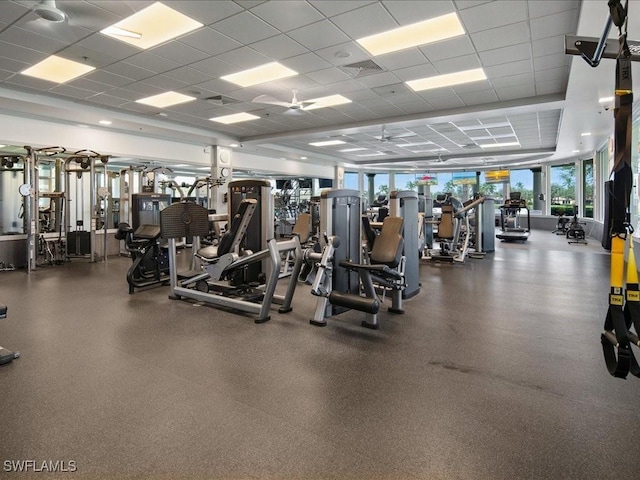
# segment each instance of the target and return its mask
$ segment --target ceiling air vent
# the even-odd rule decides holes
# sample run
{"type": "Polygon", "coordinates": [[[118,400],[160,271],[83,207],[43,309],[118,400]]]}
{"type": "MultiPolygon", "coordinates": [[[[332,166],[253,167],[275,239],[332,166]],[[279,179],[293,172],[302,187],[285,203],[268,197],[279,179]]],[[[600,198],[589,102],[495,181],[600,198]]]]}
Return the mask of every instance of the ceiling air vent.
{"type": "Polygon", "coordinates": [[[223,105],[234,104],[239,103],[239,101],[233,98],[227,96],[219,95],[209,97],[205,98],[205,100],[216,105],[223,105]]]}
{"type": "Polygon", "coordinates": [[[366,60],[364,61],[358,62],[342,66],[341,68],[345,69],[352,77],[357,78],[381,72],[383,70],[381,67],[371,60],[366,60]]]}

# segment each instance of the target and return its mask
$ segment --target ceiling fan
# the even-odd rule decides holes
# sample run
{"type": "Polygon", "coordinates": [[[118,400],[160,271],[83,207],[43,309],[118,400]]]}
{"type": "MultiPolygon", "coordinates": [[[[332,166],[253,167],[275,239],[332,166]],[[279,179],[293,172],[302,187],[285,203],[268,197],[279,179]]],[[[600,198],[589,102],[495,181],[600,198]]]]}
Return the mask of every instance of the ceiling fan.
{"type": "MultiPolygon", "coordinates": [[[[65,6],[66,11],[58,7],[55,0],[40,0],[32,6],[31,10],[38,18],[27,23],[38,28],[53,29],[59,24],[63,24],[82,27],[90,29],[100,29],[106,27],[103,23],[105,19],[96,18],[88,13],[81,3],[70,4],[65,6]]],[[[141,38],[141,34],[124,29],[115,27],[109,27],[110,30],[109,35],[115,35],[134,38],[141,38]]]]}
{"type": "Polygon", "coordinates": [[[384,124],[382,127],[381,135],[375,137],[379,141],[383,143],[392,142],[398,139],[417,136],[412,132],[408,132],[395,135],[390,134],[386,129],[384,124]]]}
{"type": "Polygon", "coordinates": [[[266,104],[282,106],[288,108],[283,114],[289,114],[298,115],[304,112],[305,108],[315,103],[316,102],[299,101],[297,97],[297,89],[292,89],[292,100],[288,102],[277,99],[268,95],[261,95],[253,99],[252,102],[266,104]]]}

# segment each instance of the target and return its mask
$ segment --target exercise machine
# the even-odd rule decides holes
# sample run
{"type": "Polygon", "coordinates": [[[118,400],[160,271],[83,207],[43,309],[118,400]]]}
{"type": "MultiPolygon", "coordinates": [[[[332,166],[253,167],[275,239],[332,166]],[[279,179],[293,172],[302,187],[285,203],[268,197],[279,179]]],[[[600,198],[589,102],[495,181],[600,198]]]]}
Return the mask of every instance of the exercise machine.
{"type": "MultiPolygon", "coordinates": [[[[404,310],[402,306],[403,292],[406,287],[405,272],[406,259],[403,255],[404,243],[402,234],[404,222],[401,217],[387,216],[369,254],[369,263],[358,263],[347,260],[340,260],[339,267],[358,273],[364,295],[334,291],[328,292],[327,299],[332,304],[364,312],[367,316],[361,323],[364,328],[379,329],[379,322],[377,316],[380,306],[377,292],[382,292],[383,300],[386,293],[390,292],[392,304],[387,310],[391,313],[403,314],[404,310]]],[[[314,284],[312,290],[317,295],[321,292],[319,284],[314,284]]],[[[334,247],[336,242],[335,237],[333,241],[334,247]]]]}
{"type": "Polygon", "coordinates": [[[247,198],[240,201],[237,212],[232,220],[230,229],[216,246],[211,246],[200,249],[200,238],[209,234],[209,214],[206,208],[190,202],[175,203],[160,212],[162,237],[168,240],[170,291],[169,299],[190,299],[216,306],[224,307],[256,315],[255,323],[262,323],[270,320],[270,308],[272,303],[281,304],[279,313],[286,313],[292,310],[291,303],[302,264],[302,254],[298,238],[294,237],[290,240],[278,242],[272,237],[267,243],[267,249],[255,252],[240,247],[250,228],[250,223],[258,206],[256,199],[247,198]],[[190,236],[193,237],[193,247],[202,263],[199,273],[184,279],[178,277],[176,261],[176,239],[190,236]],[[284,296],[276,295],[275,291],[278,280],[281,255],[285,255],[290,251],[294,252],[295,264],[284,296]],[[266,273],[254,281],[253,275],[255,266],[263,267],[266,262],[266,273]]]}
{"type": "MultiPolygon", "coordinates": [[[[16,359],[20,356],[19,352],[14,352],[7,349],[1,346],[0,347],[0,365],[9,363],[16,359]]],[[[7,306],[0,304],[0,320],[6,318],[7,314],[7,306]]]]}
{"type": "Polygon", "coordinates": [[[402,254],[406,259],[404,271],[404,279],[405,285],[402,291],[403,298],[410,298],[417,295],[420,291],[419,261],[421,253],[419,243],[419,236],[418,229],[419,225],[418,202],[418,196],[416,192],[412,190],[404,190],[400,191],[392,191],[389,196],[389,215],[393,217],[402,217],[404,221],[401,233],[403,240],[403,249],[402,254]]]}
{"type": "Polygon", "coordinates": [[[568,224],[566,231],[566,236],[569,244],[581,244],[585,245],[588,243],[586,239],[586,233],[584,227],[585,223],[579,221],[577,215],[578,211],[578,207],[576,205],[574,208],[574,216],[568,224]]]}
{"type": "Polygon", "coordinates": [[[510,192],[510,198],[506,200],[504,204],[500,206],[501,218],[501,231],[495,237],[505,241],[520,241],[524,242],[528,239],[530,232],[530,212],[525,199],[521,197],[521,192],[510,192]],[[522,225],[522,213],[523,209],[525,213],[527,222],[526,227],[522,225]]]}
{"type": "MultiPolygon", "coordinates": [[[[473,233],[469,218],[469,212],[474,209],[478,211],[478,207],[483,204],[485,200],[484,196],[478,194],[475,198],[464,204],[448,193],[437,195],[436,201],[441,205],[442,212],[438,223],[438,229],[435,237],[439,245],[439,249],[425,249],[423,259],[437,262],[456,263],[464,263],[469,253],[472,236],[475,236],[476,248],[473,256],[479,257],[483,255],[476,255],[482,248],[478,249],[478,239],[487,238],[482,233],[481,226],[481,236],[473,233]]],[[[479,224],[476,220],[476,229],[479,224]]]]}
{"type": "Polygon", "coordinates": [[[133,294],[136,288],[141,288],[161,284],[166,284],[169,280],[169,263],[167,249],[160,245],[161,230],[159,225],[141,225],[135,230],[126,223],[120,223],[114,238],[124,240],[126,249],[130,254],[132,262],[126,276],[129,287],[129,294],[133,294]]]}
{"type": "Polygon", "coordinates": [[[307,264],[312,264],[315,271],[312,289],[312,294],[318,297],[315,311],[310,323],[317,326],[327,326],[326,318],[333,316],[348,310],[349,306],[330,302],[328,297],[331,292],[359,295],[360,289],[359,277],[357,271],[350,270],[339,264],[343,259],[357,263],[361,262],[362,243],[361,236],[361,206],[360,191],[348,189],[329,189],[322,192],[320,198],[320,230],[323,234],[319,240],[317,248],[304,250],[304,259],[307,264]]]}

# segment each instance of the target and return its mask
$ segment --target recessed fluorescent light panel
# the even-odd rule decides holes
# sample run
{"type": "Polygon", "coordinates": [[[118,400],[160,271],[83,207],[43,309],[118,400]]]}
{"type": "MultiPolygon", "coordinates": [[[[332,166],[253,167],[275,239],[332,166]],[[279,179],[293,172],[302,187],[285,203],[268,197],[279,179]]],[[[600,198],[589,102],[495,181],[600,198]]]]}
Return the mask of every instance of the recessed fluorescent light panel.
{"type": "Polygon", "coordinates": [[[357,148],[354,148],[342,149],[338,151],[344,153],[359,151],[363,151],[367,150],[367,148],[361,147],[355,147],[357,148]]]}
{"type": "Polygon", "coordinates": [[[482,68],[474,69],[447,74],[419,79],[405,82],[409,87],[415,91],[420,91],[445,87],[468,83],[483,80],[487,78],[482,68]]]}
{"type": "Polygon", "coordinates": [[[591,132],[585,132],[581,133],[581,136],[585,137],[586,136],[590,136],[591,134],[591,132]]]}
{"type": "Polygon", "coordinates": [[[98,123],[102,125],[110,125],[113,123],[109,120],[100,120],[98,123]]]}
{"type": "Polygon", "coordinates": [[[312,142],[308,145],[320,147],[323,146],[331,146],[336,145],[345,144],[346,142],[339,140],[330,140],[326,141],[312,142]]]}
{"type": "Polygon", "coordinates": [[[426,141],[424,142],[418,142],[402,144],[398,144],[399,147],[407,148],[417,146],[427,145],[434,144],[434,143],[430,141],[426,141]]]}
{"type": "Polygon", "coordinates": [[[382,152],[377,152],[369,154],[365,154],[355,155],[358,157],[368,157],[381,156],[385,156],[386,154],[382,152]]]}
{"type": "Polygon", "coordinates": [[[158,1],[134,14],[101,31],[103,34],[143,49],[147,49],[175,38],[203,26],[204,25],[158,1]]]}
{"type": "Polygon", "coordinates": [[[500,143],[484,144],[478,145],[482,148],[492,148],[503,147],[516,146],[520,146],[519,142],[503,142],[505,143],[500,143]]]}
{"type": "Polygon", "coordinates": [[[184,103],[195,100],[195,97],[190,96],[171,91],[149,97],[137,100],[136,99],[136,103],[140,103],[152,106],[159,108],[164,108],[178,104],[184,103]]]}
{"type": "Polygon", "coordinates": [[[258,119],[261,117],[255,115],[244,112],[241,113],[233,114],[217,117],[210,118],[209,120],[220,123],[225,124],[232,124],[247,121],[258,119]]]}
{"type": "Polygon", "coordinates": [[[21,74],[57,83],[64,83],[87,73],[95,69],[95,67],[63,58],[52,54],[51,56],[21,72],[21,74]]]}
{"type": "Polygon", "coordinates": [[[305,110],[310,110],[329,107],[353,102],[351,100],[341,95],[338,94],[307,100],[307,102],[313,102],[313,103],[303,108],[305,110]]]}
{"type": "Polygon", "coordinates": [[[219,77],[222,79],[243,87],[247,87],[259,84],[294,76],[298,74],[296,71],[292,70],[277,62],[271,62],[266,64],[236,73],[219,77]]]}
{"type": "Polygon", "coordinates": [[[599,103],[607,103],[612,102],[614,101],[614,97],[610,96],[611,97],[603,97],[599,99],[599,103]]]}
{"type": "Polygon", "coordinates": [[[445,15],[366,37],[357,40],[358,43],[374,56],[397,51],[446,39],[461,35],[465,32],[455,12],[445,15]]]}

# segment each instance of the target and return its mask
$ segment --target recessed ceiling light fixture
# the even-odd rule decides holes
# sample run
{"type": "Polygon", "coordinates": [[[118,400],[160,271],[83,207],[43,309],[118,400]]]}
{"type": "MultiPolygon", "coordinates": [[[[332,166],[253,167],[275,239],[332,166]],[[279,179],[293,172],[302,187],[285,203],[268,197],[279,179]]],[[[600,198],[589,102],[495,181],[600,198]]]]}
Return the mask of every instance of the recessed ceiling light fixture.
{"type": "Polygon", "coordinates": [[[425,141],[423,142],[418,142],[402,144],[398,144],[399,147],[407,148],[417,146],[427,145],[434,144],[433,142],[429,141],[425,141]]]}
{"type": "Polygon", "coordinates": [[[308,145],[320,147],[321,146],[331,146],[336,145],[345,144],[346,142],[339,140],[326,140],[328,141],[324,141],[312,142],[308,145]]]}
{"type": "Polygon", "coordinates": [[[64,83],[87,73],[95,69],[95,67],[63,58],[55,55],[52,55],[47,58],[21,72],[21,74],[57,83],[64,83]]]}
{"type": "Polygon", "coordinates": [[[515,141],[517,142],[506,142],[500,143],[482,144],[478,145],[482,148],[494,148],[503,147],[516,146],[520,146],[519,142],[515,141]]]}
{"type": "Polygon", "coordinates": [[[109,120],[100,120],[98,123],[102,125],[110,125],[113,123],[109,120]]]}
{"type": "Polygon", "coordinates": [[[610,97],[603,97],[599,99],[599,103],[607,103],[615,101],[613,96],[608,96],[610,97]]]}
{"type": "Polygon", "coordinates": [[[103,34],[143,49],[147,49],[175,38],[203,26],[203,24],[159,2],[155,2],[149,6],[101,31],[103,34]]]}
{"type": "Polygon", "coordinates": [[[266,64],[232,74],[219,77],[222,79],[241,86],[243,87],[247,87],[297,75],[299,73],[277,62],[271,62],[266,64]]]}
{"type": "Polygon", "coordinates": [[[367,148],[361,147],[357,147],[355,148],[342,149],[338,152],[345,153],[353,152],[358,151],[362,151],[367,150],[367,148]]]}
{"type": "Polygon", "coordinates": [[[420,91],[445,87],[468,83],[483,80],[487,78],[482,68],[479,68],[424,78],[405,82],[413,91],[420,91]]]}
{"type": "Polygon", "coordinates": [[[234,148],[239,147],[239,144],[235,143],[232,143],[228,145],[232,148],[234,148]]]}
{"type": "Polygon", "coordinates": [[[314,102],[309,105],[303,108],[303,110],[310,110],[329,107],[353,102],[351,100],[339,94],[332,95],[308,100],[305,102],[314,102]]]}
{"type": "Polygon", "coordinates": [[[581,133],[582,138],[583,137],[592,135],[591,134],[591,132],[585,132],[581,133]]]}
{"type": "Polygon", "coordinates": [[[208,120],[224,124],[231,124],[258,119],[261,117],[255,115],[244,112],[241,113],[233,114],[211,118],[208,120]]]}
{"type": "Polygon", "coordinates": [[[171,91],[137,100],[135,102],[152,106],[159,108],[164,108],[172,106],[178,104],[184,103],[195,100],[195,97],[190,96],[171,91]]]}
{"type": "Polygon", "coordinates": [[[377,34],[355,40],[370,53],[375,56],[393,52],[450,38],[464,34],[465,32],[455,12],[437,17],[377,34]]]}
{"type": "Polygon", "coordinates": [[[301,160],[305,160],[309,158],[305,156],[301,156],[300,158],[301,160]]]}

